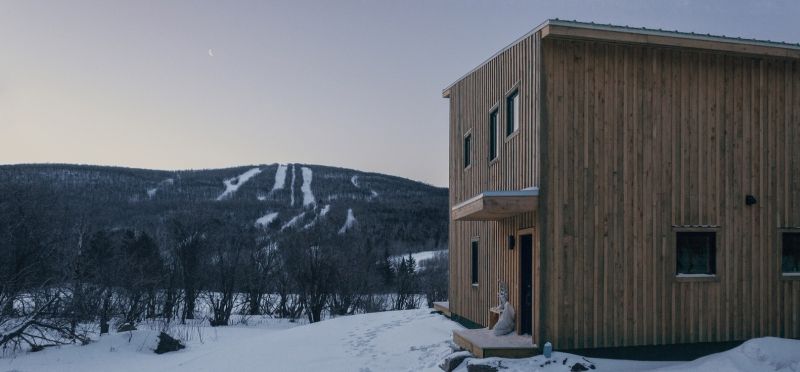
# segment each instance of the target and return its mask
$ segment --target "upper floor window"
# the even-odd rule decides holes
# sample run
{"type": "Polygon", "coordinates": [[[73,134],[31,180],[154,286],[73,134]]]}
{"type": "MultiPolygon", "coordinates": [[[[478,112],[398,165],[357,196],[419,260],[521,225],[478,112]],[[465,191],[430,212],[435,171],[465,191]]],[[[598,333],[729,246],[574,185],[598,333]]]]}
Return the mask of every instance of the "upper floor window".
{"type": "Polygon", "coordinates": [[[489,161],[493,160],[497,157],[498,141],[498,110],[496,109],[489,114],[489,152],[489,161]]]}
{"type": "Polygon", "coordinates": [[[519,129],[519,91],[515,89],[506,99],[506,136],[511,135],[519,129]]]}
{"type": "Polygon", "coordinates": [[[464,136],[463,148],[463,152],[464,160],[463,158],[464,168],[470,167],[471,163],[471,133],[469,133],[464,136]]]}
{"type": "Polygon", "coordinates": [[[783,274],[800,275],[800,232],[784,232],[782,235],[782,244],[781,265],[783,274]]]}
{"type": "Polygon", "coordinates": [[[712,231],[695,232],[680,231],[676,233],[676,275],[715,275],[716,269],[716,233],[712,231]]]}

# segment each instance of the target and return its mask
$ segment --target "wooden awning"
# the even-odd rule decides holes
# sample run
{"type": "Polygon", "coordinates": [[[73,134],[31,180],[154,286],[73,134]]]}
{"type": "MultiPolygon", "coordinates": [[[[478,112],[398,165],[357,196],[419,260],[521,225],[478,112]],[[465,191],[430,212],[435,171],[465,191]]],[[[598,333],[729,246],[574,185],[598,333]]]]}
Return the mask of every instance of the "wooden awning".
{"type": "Polygon", "coordinates": [[[535,211],[538,201],[538,188],[533,188],[529,189],[505,191],[487,191],[480,194],[453,207],[451,211],[451,218],[455,221],[495,221],[514,216],[522,213],[535,211]]]}

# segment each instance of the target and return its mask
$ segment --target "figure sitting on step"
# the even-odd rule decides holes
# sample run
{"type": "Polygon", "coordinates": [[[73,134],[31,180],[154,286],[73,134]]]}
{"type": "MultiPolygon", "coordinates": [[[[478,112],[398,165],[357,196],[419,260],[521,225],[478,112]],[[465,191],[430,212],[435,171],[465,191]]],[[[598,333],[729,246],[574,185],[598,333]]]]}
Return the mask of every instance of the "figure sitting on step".
{"type": "Polygon", "coordinates": [[[493,331],[496,336],[506,335],[514,331],[515,327],[515,312],[513,306],[508,301],[508,292],[507,285],[501,282],[498,294],[498,298],[500,303],[498,307],[501,312],[498,321],[494,327],[493,331]]]}

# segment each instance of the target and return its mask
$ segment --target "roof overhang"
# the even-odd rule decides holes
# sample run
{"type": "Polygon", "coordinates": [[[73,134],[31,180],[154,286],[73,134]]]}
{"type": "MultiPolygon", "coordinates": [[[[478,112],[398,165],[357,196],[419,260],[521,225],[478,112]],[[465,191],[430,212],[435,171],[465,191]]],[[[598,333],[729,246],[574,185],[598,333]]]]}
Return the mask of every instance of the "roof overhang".
{"type": "Polygon", "coordinates": [[[541,35],[543,39],[553,37],[578,39],[597,40],[621,43],[654,45],[671,47],[688,48],[731,53],[790,58],[800,58],[800,46],[793,44],[717,36],[691,33],[675,32],[642,28],[640,29],[619,26],[590,24],[564,21],[548,21],[541,29],[541,35]]]}
{"type": "Polygon", "coordinates": [[[451,208],[451,219],[455,221],[495,221],[518,215],[522,213],[534,211],[537,207],[539,191],[537,187],[528,189],[505,191],[486,191],[451,208]]]}
{"type": "Polygon", "coordinates": [[[693,48],[726,52],[794,58],[800,58],[800,44],[789,43],[702,34],[631,27],[549,19],[502,49],[446,87],[442,92],[443,98],[449,98],[451,88],[459,82],[479,69],[521,41],[540,31],[542,38],[553,37],[585,39],[593,39],[624,43],[634,43],[693,48]]]}

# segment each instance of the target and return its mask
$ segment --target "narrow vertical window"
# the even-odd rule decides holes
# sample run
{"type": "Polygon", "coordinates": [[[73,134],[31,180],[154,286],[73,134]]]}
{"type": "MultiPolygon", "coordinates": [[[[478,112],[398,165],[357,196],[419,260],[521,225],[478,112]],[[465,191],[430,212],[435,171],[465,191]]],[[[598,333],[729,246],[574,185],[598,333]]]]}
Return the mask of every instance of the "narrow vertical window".
{"type": "Polygon", "coordinates": [[[797,275],[800,276],[800,233],[790,233],[783,233],[782,240],[782,253],[781,262],[782,272],[784,275],[793,276],[797,275]]]}
{"type": "Polygon", "coordinates": [[[478,284],[478,256],[479,258],[478,251],[478,241],[474,239],[471,243],[471,282],[474,286],[478,284]]]}
{"type": "Polygon", "coordinates": [[[463,152],[464,160],[463,158],[464,168],[470,167],[471,163],[471,134],[472,133],[468,134],[464,137],[463,152]]]}
{"type": "Polygon", "coordinates": [[[498,140],[498,136],[497,134],[498,130],[497,126],[498,122],[498,110],[495,110],[490,113],[489,118],[489,161],[494,160],[497,156],[498,140]]]}
{"type": "Polygon", "coordinates": [[[705,275],[715,275],[716,241],[716,232],[676,232],[676,274],[680,276],[705,275]]]}
{"type": "Polygon", "coordinates": [[[515,91],[506,98],[506,136],[510,135],[517,131],[519,127],[519,96],[518,91],[515,91]]]}

